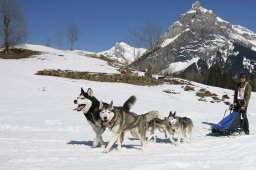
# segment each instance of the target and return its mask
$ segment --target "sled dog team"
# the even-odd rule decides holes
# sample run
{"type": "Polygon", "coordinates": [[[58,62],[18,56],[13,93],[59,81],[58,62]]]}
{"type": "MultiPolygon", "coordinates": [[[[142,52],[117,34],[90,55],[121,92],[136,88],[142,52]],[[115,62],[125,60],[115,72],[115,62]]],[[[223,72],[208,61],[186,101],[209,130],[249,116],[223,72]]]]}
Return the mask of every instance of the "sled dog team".
{"type": "Polygon", "coordinates": [[[176,112],[170,112],[169,116],[162,119],[158,111],[150,111],[144,114],[137,114],[130,111],[130,110],[136,101],[136,97],[132,96],[121,106],[114,106],[113,101],[109,104],[98,100],[93,94],[92,88],[91,90],[89,87],[86,93],[81,87],[81,93],[74,102],[78,106],[74,110],[83,112],[87,120],[91,126],[96,135],[96,136],[93,142],[93,147],[96,147],[100,144],[104,149],[103,153],[108,153],[114,144],[117,143],[117,149],[121,151],[121,146],[124,139],[124,134],[129,131],[132,136],[140,140],[141,144],[142,151],[147,141],[152,140],[156,141],[154,133],[157,130],[164,133],[168,132],[170,136],[170,141],[172,144],[179,145],[182,135],[185,141],[188,135],[190,135],[190,141],[193,127],[193,123],[191,119],[186,117],[180,117],[176,116],[176,112]],[[105,130],[107,127],[113,134],[112,138],[111,138],[106,147],[101,135],[105,130]],[[150,136],[147,139],[146,134],[147,130],[150,132],[150,136]],[[173,136],[175,134],[177,134],[177,141],[174,141],[173,136]]]}

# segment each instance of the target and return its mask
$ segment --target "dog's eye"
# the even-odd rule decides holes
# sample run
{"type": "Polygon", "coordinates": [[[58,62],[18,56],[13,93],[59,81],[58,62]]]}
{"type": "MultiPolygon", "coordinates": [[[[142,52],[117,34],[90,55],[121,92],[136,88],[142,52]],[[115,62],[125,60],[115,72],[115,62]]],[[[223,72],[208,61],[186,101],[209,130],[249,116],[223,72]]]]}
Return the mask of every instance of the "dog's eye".
{"type": "Polygon", "coordinates": [[[79,98],[82,99],[86,99],[83,97],[79,98]]]}

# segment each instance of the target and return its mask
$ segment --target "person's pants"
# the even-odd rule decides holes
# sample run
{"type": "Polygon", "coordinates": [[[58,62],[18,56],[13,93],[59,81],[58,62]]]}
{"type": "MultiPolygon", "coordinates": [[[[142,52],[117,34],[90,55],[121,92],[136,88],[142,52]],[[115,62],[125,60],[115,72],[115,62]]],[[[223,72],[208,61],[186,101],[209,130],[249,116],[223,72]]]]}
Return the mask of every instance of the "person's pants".
{"type": "Polygon", "coordinates": [[[243,128],[245,132],[249,132],[249,122],[247,116],[247,108],[246,106],[245,110],[241,110],[242,118],[243,118],[242,127],[243,128]]]}

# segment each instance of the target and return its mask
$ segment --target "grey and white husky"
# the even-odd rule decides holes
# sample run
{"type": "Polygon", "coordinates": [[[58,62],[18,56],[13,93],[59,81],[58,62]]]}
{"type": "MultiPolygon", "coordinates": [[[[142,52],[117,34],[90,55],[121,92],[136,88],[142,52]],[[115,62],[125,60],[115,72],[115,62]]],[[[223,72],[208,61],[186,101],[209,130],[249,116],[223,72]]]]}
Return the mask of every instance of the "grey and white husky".
{"type": "MultiPolygon", "coordinates": [[[[143,150],[146,143],[146,132],[147,128],[146,123],[154,118],[158,115],[158,112],[154,111],[152,111],[142,115],[138,115],[135,113],[128,111],[130,109],[123,109],[126,107],[113,107],[113,102],[110,103],[110,105],[106,106],[101,102],[100,107],[99,107],[101,111],[100,116],[103,122],[103,126],[107,127],[111,131],[113,132],[113,136],[106,147],[103,152],[108,153],[112,147],[115,142],[117,141],[118,146],[117,150],[121,150],[121,146],[123,135],[125,132],[130,131],[131,135],[136,138],[140,140],[141,144],[141,149],[143,150]]],[[[130,106],[135,104],[131,102],[131,103],[126,106],[130,106]]]]}
{"type": "Polygon", "coordinates": [[[169,127],[171,130],[169,134],[170,134],[170,138],[171,142],[176,144],[177,146],[180,142],[181,136],[182,134],[185,142],[188,133],[190,136],[190,142],[191,140],[192,131],[193,127],[193,123],[191,119],[186,117],[180,117],[176,116],[176,112],[172,113],[171,111],[169,115],[167,118],[167,119],[169,123],[169,127]],[[172,137],[174,131],[178,136],[177,142],[175,143],[172,137]]]}
{"type": "Polygon", "coordinates": [[[147,141],[151,141],[156,142],[156,140],[155,131],[158,130],[160,132],[165,134],[165,138],[167,138],[167,136],[166,132],[168,131],[170,133],[169,131],[172,129],[170,129],[169,120],[168,122],[167,117],[163,118],[165,119],[155,118],[153,119],[147,123],[147,129],[150,133],[149,137],[147,137],[147,141]]]}
{"type": "MultiPolygon", "coordinates": [[[[91,126],[96,135],[96,136],[93,142],[93,147],[97,147],[100,142],[101,147],[105,147],[105,144],[103,140],[101,135],[105,130],[106,129],[104,125],[103,127],[103,122],[101,118],[100,117],[100,108],[99,110],[100,103],[96,97],[95,98],[91,88],[88,88],[87,92],[84,91],[82,87],[81,89],[81,93],[80,94],[74,102],[76,105],[77,103],[77,108],[73,109],[76,111],[82,111],[88,122],[91,126]]],[[[131,103],[135,103],[136,102],[132,100],[136,100],[136,98],[130,98],[124,103],[123,108],[123,109],[129,111],[129,109],[134,105],[131,103]]],[[[101,104],[105,106],[108,106],[108,104],[102,102],[101,104]]]]}

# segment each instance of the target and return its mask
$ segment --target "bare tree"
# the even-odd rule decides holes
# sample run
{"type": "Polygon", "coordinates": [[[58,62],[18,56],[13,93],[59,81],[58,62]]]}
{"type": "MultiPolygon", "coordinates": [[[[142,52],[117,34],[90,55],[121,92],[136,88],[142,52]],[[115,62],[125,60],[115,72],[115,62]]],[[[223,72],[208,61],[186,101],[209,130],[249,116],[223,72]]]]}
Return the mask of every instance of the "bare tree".
{"type": "Polygon", "coordinates": [[[52,41],[52,39],[51,38],[47,38],[45,44],[44,45],[48,47],[51,47],[52,41]]]}
{"type": "Polygon", "coordinates": [[[10,48],[25,41],[25,39],[27,35],[27,29],[22,4],[20,3],[16,0],[0,0],[0,20],[1,18],[0,25],[0,30],[4,48],[4,52],[8,53],[10,48]]]}
{"type": "Polygon", "coordinates": [[[151,22],[147,22],[139,29],[129,29],[129,34],[130,42],[131,42],[133,46],[139,47],[143,47],[149,49],[150,49],[156,45],[157,41],[159,38],[162,32],[161,30],[161,26],[159,24],[151,22]]]}
{"type": "Polygon", "coordinates": [[[68,41],[70,44],[70,49],[72,52],[74,45],[74,44],[77,40],[78,42],[79,31],[78,27],[76,26],[78,25],[72,24],[68,27],[67,36],[68,41]]]}
{"type": "Polygon", "coordinates": [[[56,35],[56,42],[57,48],[62,49],[63,39],[63,27],[61,27],[57,30],[56,35]]]}

